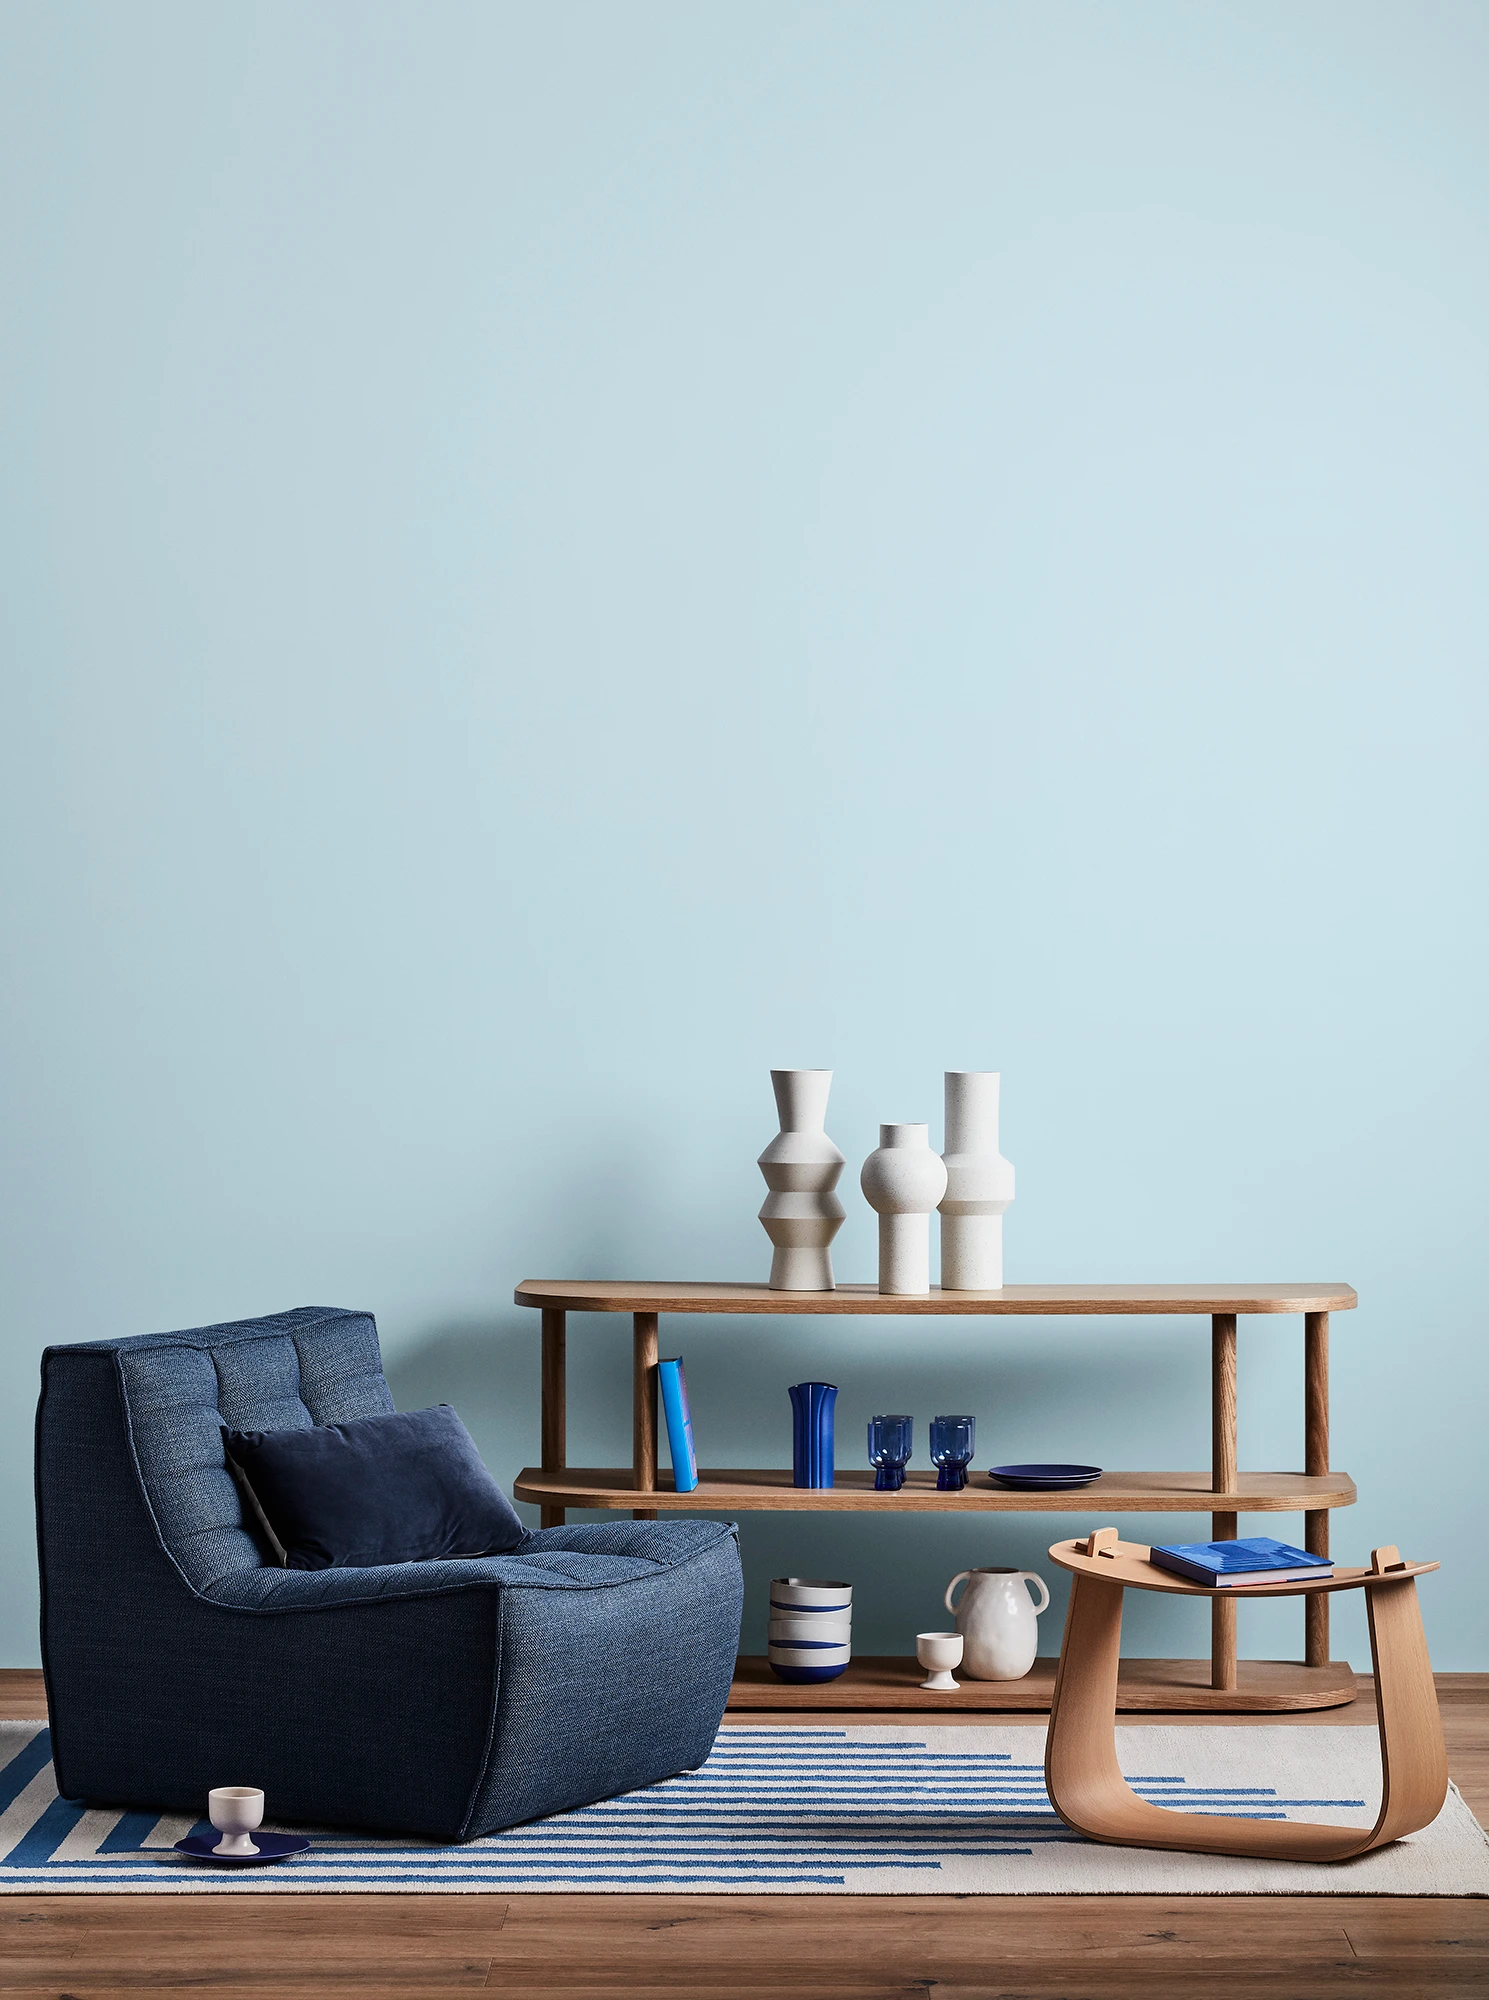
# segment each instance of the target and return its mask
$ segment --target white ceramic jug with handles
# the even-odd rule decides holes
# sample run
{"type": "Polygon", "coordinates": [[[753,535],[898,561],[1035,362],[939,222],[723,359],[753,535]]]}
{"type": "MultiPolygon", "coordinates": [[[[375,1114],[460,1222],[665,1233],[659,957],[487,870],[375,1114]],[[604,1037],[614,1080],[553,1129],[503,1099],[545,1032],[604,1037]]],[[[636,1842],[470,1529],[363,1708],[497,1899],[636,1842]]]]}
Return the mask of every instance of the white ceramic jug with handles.
{"type": "Polygon", "coordinates": [[[1050,1597],[1045,1583],[1036,1573],[1004,1568],[981,1568],[958,1573],[948,1585],[944,1599],[947,1611],[954,1611],[956,1626],[964,1641],[962,1671],[971,1678],[993,1681],[1021,1679],[1030,1671],[1038,1651],[1037,1616],[1049,1607],[1050,1597]],[[1024,1583],[1038,1587],[1039,1602],[1032,1602],[1024,1583]],[[958,1583],[967,1583],[957,1606],[952,1601],[958,1583]]]}

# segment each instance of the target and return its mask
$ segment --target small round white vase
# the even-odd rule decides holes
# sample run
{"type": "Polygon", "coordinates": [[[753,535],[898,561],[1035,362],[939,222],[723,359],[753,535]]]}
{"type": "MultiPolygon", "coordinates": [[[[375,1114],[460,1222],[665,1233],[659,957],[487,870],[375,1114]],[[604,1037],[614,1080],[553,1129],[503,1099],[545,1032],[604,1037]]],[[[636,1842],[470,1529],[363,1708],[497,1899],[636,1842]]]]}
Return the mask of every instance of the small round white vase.
{"type": "Polygon", "coordinates": [[[945,1130],[947,1185],[941,1208],[941,1285],[943,1290],[997,1290],[1003,1286],[1002,1216],[1014,1197],[1015,1173],[998,1151],[999,1073],[945,1072],[945,1130]]]}
{"type": "Polygon", "coordinates": [[[825,1116],[832,1070],[771,1070],[781,1129],[757,1161],[769,1191],[758,1216],[774,1248],[769,1288],[786,1291],[830,1291],[835,1288],[830,1246],[846,1215],[834,1191],[846,1159],[825,1133],[825,1116]]]}
{"type": "Polygon", "coordinates": [[[881,1294],[922,1295],[930,1291],[929,1216],[946,1190],[946,1169],[941,1159],[930,1150],[927,1124],[880,1124],[880,1147],[865,1160],[860,1177],[863,1194],[879,1216],[879,1290],[881,1294]]]}

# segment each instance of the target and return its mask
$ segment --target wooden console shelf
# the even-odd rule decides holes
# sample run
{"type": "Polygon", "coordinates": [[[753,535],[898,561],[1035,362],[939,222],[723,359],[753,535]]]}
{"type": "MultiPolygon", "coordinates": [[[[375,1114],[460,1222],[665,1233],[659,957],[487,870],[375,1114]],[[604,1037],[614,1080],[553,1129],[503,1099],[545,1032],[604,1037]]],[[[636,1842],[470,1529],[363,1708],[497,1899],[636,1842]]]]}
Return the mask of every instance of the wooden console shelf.
{"type": "MultiPolygon", "coordinates": [[[[794,1487],[790,1468],[701,1470],[697,1489],[678,1494],[667,1471],[658,1469],[656,1485],[645,1494],[648,1509],[700,1513],[747,1511],[862,1511],[888,1515],[909,1512],[954,1513],[1107,1513],[1296,1512],[1353,1505],[1357,1496],[1353,1480],[1340,1471],[1318,1476],[1284,1472],[1241,1473],[1227,1492],[1215,1492],[1208,1472],[1108,1472],[1087,1487],[1058,1492],[1003,1489],[974,1472],[967,1487],[959,1492],[938,1492],[933,1471],[909,1471],[899,1492],[876,1492],[872,1469],[837,1471],[834,1488],[805,1490],[794,1487]]],[[[631,1469],[525,1468],[515,1484],[516,1497],[541,1506],[632,1510],[638,1498],[631,1469]]]]}
{"type": "MultiPolygon", "coordinates": [[[[914,1657],[858,1656],[837,1680],[820,1686],[788,1685],[771,1672],[765,1656],[740,1656],[727,1706],[732,1710],[934,1711],[974,1714],[1043,1714],[1051,1709],[1058,1661],[1047,1656],[1037,1659],[1029,1674],[1013,1682],[980,1682],[964,1677],[954,1691],[924,1691],[920,1684],[927,1674],[914,1657]]],[[[1280,1712],[1313,1710],[1350,1703],[1356,1696],[1356,1680],[1349,1666],[1339,1661],[1317,1669],[1290,1661],[1239,1661],[1237,1687],[1228,1693],[1224,1712],[1280,1712]]],[[[1217,1712],[1209,1660],[1124,1659],[1120,1663],[1117,1707],[1124,1712],[1217,1712]]]]}
{"type": "Polygon", "coordinates": [[[529,1280],[516,1287],[516,1304],[571,1312],[777,1315],[998,1316],[1289,1314],[1350,1310],[1358,1303],[1353,1288],[1340,1284],[1283,1284],[1244,1286],[1113,1285],[1011,1286],[988,1292],[947,1292],[935,1287],[922,1296],[885,1295],[869,1285],[838,1284],[832,1293],[780,1292],[745,1284],[529,1280]]]}
{"type": "MultiPolygon", "coordinates": [[[[517,1286],[516,1303],[542,1312],[542,1465],[524,1470],[515,1487],[518,1498],[539,1505],[544,1527],[562,1523],[567,1508],[619,1509],[649,1519],[661,1512],[728,1513],[764,1510],[947,1513],[1209,1514],[1212,1538],[1234,1537],[1242,1513],[1303,1512],[1307,1548],[1328,1554],[1330,1510],[1355,1502],[1353,1481],[1328,1467],[1328,1315],[1355,1307],[1356,1293],[1345,1284],[1010,1286],[995,1292],[931,1292],[917,1297],[881,1295],[873,1286],[840,1285],[831,1293],[778,1292],[746,1284],[531,1280],[517,1286]],[[679,1495],[657,1463],[658,1315],[662,1314],[898,1317],[1184,1316],[1209,1318],[1212,1363],[1210,1472],[1108,1472],[1090,1486],[1057,1494],[996,1488],[979,1472],[960,1493],[938,1493],[931,1473],[914,1471],[898,1493],[875,1493],[868,1469],[844,1469],[831,1489],[796,1488],[787,1469],[706,1470],[694,1492],[679,1495]],[[1301,1314],[1305,1327],[1303,1472],[1241,1472],[1238,1465],[1236,1422],[1237,1317],[1249,1314],[1301,1314]],[[566,1331],[568,1314],[631,1315],[633,1342],[632,1466],[573,1470],[566,1463],[566,1331]]],[[[1237,1662],[1236,1603],[1228,1593],[1212,1602],[1208,1687],[1194,1662],[1124,1662],[1122,1706],[1267,1711],[1335,1705],[1354,1696],[1350,1669],[1329,1659],[1327,1593],[1305,1598],[1305,1663],[1237,1662]]],[[[856,1663],[840,1680],[806,1688],[761,1682],[750,1661],[741,1661],[733,1705],[831,1709],[874,1706],[936,1708],[947,1699],[899,1682],[917,1671],[914,1661],[856,1663]],[[872,1704],[854,1691],[875,1682],[872,1704]],[[886,1700],[885,1675],[901,1692],[886,1700]]],[[[1054,1682],[1037,1668],[1026,1682],[975,1687],[962,1706],[1045,1709],[1054,1682]]]]}

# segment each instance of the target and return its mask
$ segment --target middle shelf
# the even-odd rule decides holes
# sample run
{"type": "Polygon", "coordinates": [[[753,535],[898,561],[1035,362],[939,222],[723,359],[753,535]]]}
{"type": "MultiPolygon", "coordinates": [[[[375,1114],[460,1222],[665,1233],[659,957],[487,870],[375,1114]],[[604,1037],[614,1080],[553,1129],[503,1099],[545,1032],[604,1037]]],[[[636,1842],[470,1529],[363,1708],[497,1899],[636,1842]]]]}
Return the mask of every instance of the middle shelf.
{"type": "Polygon", "coordinates": [[[643,1493],[645,1507],[678,1512],[801,1511],[1104,1513],[1236,1513],[1317,1511],[1351,1506],[1357,1498],[1354,1482],[1346,1473],[1241,1472],[1228,1490],[1215,1491],[1209,1471],[1108,1471],[1090,1485],[1067,1491],[1024,1491],[994,1487],[980,1472],[960,1491],[938,1491],[933,1470],[911,1471],[899,1491],[876,1492],[872,1469],[839,1471],[833,1488],[799,1488],[793,1484],[791,1468],[701,1470],[697,1488],[678,1494],[669,1471],[658,1470],[655,1490],[637,1487],[630,1468],[568,1468],[552,1470],[530,1467],[521,1471],[514,1488],[517,1499],[551,1508],[634,1509],[643,1493]]]}

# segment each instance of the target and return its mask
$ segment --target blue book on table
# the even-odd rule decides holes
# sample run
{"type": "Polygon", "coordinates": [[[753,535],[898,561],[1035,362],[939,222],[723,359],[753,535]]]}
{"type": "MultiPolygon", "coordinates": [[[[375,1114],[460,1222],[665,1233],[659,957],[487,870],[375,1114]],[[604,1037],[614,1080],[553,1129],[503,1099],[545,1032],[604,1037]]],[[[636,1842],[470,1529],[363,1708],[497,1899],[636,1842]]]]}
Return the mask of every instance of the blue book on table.
{"type": "Polygon", "coordinates": [[[1268,1537],[1174,1545],[1153,1545],[1149,1558],[1156,1565],[1198,1583],[1218,1588],[1316,1577],[1333,1573],[1331,1560],[1268,1537]]]}
{"type": "Polygon", "coordinates": [[[699,1483],[686,1384],[681,1358],[671,1358],[658,1361],[659,1382],[674,1476],[675,1491],[686,1492],[694,1490],[699,1483]]]}

